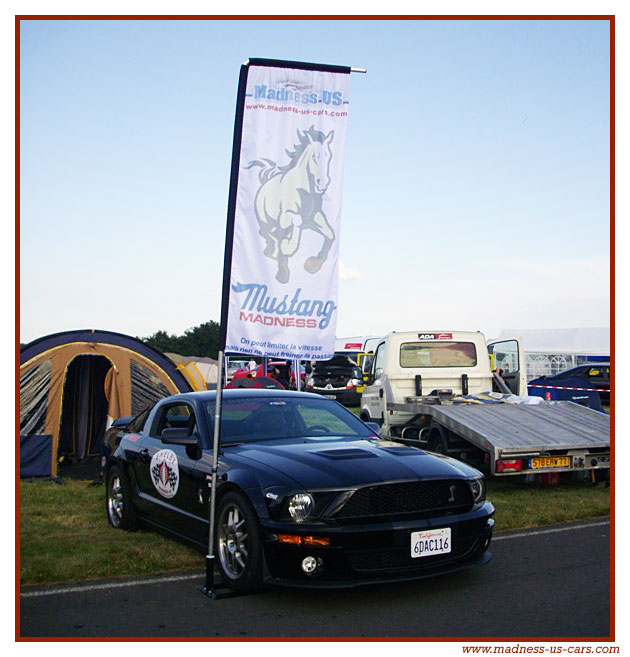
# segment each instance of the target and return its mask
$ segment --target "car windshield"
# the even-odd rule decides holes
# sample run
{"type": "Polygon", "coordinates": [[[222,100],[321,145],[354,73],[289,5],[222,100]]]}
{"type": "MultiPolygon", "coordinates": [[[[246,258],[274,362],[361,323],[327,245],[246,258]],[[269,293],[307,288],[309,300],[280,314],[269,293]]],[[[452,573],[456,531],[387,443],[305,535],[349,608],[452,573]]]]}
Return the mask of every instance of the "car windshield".
{"type": "MultiPolygon", "coordinates": [[[[359,439],[374,436],[373,432],[350,412],[338,404],[324,399],[310,399],[306,397],[277,397],[250,397],[223,399],[221,422],[221,444],[233,443],[252,442],[274,439],[301,438],[314,440],[347,439],[359,439]]],[[[212,432],[214,425],[214,402],[207,402],[206,407],[207,420],[212,432]]]]}

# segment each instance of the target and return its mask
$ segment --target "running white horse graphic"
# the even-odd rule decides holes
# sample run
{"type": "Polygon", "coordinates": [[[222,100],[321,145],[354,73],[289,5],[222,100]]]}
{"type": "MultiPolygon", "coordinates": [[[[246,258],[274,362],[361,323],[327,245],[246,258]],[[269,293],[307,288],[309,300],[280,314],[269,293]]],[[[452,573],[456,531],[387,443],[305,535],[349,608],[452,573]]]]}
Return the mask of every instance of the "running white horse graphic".
{"type": "Polygon", "coordinates": [[[288,283],[290,275],[288,260],[299,248],[302,231],[306,229],[314,230],[323,236],[324,240],[319,253],[306,259],[304,267],[307,272],[313,274],[320,270],[336,237],[322,209],[322,198],[330,183],[329,171],[332,154],[330,146],[335,132],[331,130],[327,135],[311,126],[310,130],[298,131],[298,142],[292,151],[286,151],[291,161],[284,166],[279,166],[274,162],[265,158],[250,162],[246,168],[257,166],[262,167],[259,176],[260,186],[255,198],[255,208],[260,234],[266,241],[264,255],[277,261],[278,267],[276,278],[280,283],[288,283]]]}

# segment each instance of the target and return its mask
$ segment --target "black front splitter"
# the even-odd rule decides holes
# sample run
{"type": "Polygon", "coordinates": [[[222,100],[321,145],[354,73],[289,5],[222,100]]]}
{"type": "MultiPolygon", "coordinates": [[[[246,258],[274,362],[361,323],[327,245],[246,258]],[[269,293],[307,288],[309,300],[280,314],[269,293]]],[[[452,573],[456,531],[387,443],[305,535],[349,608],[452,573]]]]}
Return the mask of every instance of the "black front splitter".
{"type": "Polygon", "coordinates": [[[492,559],[492,554],[488,550],[473,560],[442,567],[437,567],[418,573],[412,573],[406,572],[405,574],[376,577],[372,577],[368,579],[346,580],[319,580],[315,577],[301,580],[272,577],[268,574],[264,579],[265,584],[296,588],[322,589],[345,588],[351,588],[376,584],[383,584],[412,581],[434,577],[485,565],[492,559]]]}

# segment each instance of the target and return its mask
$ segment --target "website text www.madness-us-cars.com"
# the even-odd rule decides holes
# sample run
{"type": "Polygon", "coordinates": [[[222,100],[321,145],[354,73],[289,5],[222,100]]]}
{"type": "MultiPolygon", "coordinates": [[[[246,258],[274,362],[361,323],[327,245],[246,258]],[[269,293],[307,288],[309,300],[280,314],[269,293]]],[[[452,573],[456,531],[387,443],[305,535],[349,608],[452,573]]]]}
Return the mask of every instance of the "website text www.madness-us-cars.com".
{"type": "Polygon", "coordinates": [[[541,655],[546,654],[595,655],[620,654],[620,648],[616,646],[603,645],[599,646],[553,646],[531,645],[522,645],[518,644],[514,646],[462,646],[462,650],[464,654],[537,654],[541,655]]]}

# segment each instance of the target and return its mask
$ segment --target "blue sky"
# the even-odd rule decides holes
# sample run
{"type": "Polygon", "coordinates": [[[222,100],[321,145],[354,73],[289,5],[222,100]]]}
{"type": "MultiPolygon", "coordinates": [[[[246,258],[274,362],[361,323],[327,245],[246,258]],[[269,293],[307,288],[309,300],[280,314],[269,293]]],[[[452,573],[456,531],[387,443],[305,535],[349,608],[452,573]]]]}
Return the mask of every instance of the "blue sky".
{"type": "Polygon", "coordinates": [[[53,332],[79,328],[102,328],[145,337],[160,329],[176,334],[210,319],[218,320],[233,122],[239,66],[250,56],[364,66],[368,75],[353,74],[344,179],[338,335],[380,334],[390,330],[425,329],[481,330],[493,337],[504,327],[537,328],[608,326],[609,318],[609,27],[606,21],[27,21],[21,27],[21,342],[53,332]]]}

